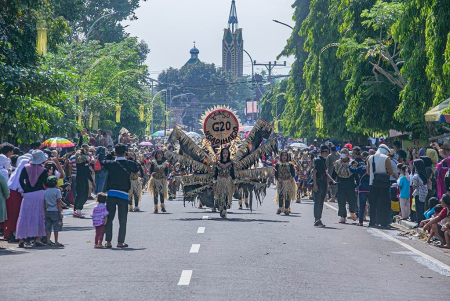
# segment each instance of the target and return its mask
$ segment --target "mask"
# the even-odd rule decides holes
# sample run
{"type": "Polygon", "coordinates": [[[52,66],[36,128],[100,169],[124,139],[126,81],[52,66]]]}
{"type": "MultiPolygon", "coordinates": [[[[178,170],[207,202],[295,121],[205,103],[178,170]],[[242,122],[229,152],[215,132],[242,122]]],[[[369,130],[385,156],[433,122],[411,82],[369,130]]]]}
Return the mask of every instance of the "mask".
{"type": "Polygon", "coordinates": [[[349,156],[346,154],[342,154],[340,155],[341,159],[345,159],[349,156]]]}

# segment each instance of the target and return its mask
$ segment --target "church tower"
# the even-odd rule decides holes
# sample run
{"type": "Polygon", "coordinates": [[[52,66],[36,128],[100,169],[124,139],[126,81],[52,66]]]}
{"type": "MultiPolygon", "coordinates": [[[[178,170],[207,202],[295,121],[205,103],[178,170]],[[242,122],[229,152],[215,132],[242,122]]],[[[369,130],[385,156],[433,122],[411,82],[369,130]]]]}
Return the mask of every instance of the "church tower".
{"type": "Polygon", "coordinates": [[[224,33],[222,45],[222,65],[223,69],[232,73],[238,76],[243,76],[243,41],[242,30],[238,26],[238,20],[235,2],[235,0],[232,0],[232,3],[228,23],[228,28],[224,29],[224,33]]]}

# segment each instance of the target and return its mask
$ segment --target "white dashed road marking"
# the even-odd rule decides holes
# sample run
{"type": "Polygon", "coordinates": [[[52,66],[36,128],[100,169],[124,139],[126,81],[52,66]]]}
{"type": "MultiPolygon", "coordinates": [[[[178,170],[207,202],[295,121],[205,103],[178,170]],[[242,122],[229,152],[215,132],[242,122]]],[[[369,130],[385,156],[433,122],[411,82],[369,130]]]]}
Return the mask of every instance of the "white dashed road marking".
{"type": "Polygon", "coordinates": [[[199,227],[197,233],[202,234],[205,232],[205,227],[199,227]]]}
{"type": "Polygon", "coordinates": [[[192,244],[190,251],[190,253],[197,253],[199,252],[200,244],[192,244]]]}
{"type": "Polygon", "coordinates": [[[183,270],[180,277],[178,284],[178,285],[182,285],[186,286],[190,284],[190,282],[192,275],[193,270],[183,270]]]}

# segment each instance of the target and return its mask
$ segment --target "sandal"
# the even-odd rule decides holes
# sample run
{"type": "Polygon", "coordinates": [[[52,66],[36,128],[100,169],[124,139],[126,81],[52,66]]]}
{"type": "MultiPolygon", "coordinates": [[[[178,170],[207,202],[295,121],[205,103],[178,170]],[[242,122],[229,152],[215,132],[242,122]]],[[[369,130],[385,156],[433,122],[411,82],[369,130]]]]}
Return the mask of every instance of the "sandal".
{"type": "Polygon", "coordinates": [[[37,247],[41,247],[45,246],[45,244],[39,241],[35,241],[37,242],[34,242],[34,246],[37,247]]]}
{"type": "Polygon", "coordinates": [[[62,243],[58,242],[53,245],[56,247],[64,247],[64,245],[62,243]]]}
{"type": "Polygon", "coordinates": [[[117,245],[117,248],[126,248],[129,246],[126,244],[122,244],[124,245],[117,245]]]}
{"type": "Polygon", "coordinates": [[[55,247],[55,243],[54,243],[51,241],[50,240],[47,244],[47,246],[51,247],[55,247]]]}
{"type": "Polygon", "coordinates": [[[105,245],[105,248],[110,249],[112,249],[112,245],[105,245]]]}
{"type": "Polygon", "coordinates": [[[24,248],[25,247],[25,243],[24,242],[20,242],[18,246],[20,248],[24,248]]]}

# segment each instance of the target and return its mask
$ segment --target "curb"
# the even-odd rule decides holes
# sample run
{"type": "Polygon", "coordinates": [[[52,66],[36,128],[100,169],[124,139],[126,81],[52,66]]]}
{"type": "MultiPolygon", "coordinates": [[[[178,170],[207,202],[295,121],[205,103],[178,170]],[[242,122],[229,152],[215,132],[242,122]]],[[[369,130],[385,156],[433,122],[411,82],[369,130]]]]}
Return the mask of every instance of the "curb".
{"type": "Polygon", "coordinates": [[[403,220],[400,218],[396,218],[395,221],[395,223],[404,227],[408,229],[413,229],[417,228],[417,223],[405,220],[403,220]]]}

